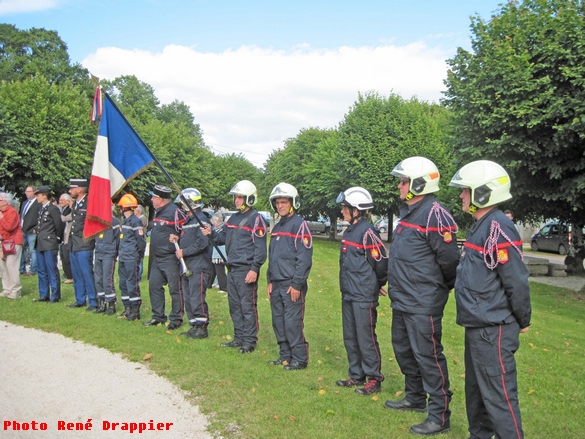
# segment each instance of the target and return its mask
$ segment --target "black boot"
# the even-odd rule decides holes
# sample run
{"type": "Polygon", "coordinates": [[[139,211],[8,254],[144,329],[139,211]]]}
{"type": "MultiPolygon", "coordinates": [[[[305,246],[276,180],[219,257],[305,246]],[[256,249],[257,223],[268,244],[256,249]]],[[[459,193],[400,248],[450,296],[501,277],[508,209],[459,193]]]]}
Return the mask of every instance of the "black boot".
{"type": "Polygon", "coordinates": [[[130,305],[130,309],[126,317],[126,319],[131,321],[140,320],[140,304],[132,304],[134,305],[130,305]]]}
{"type": "Polygon", "coordinates": [[[124,305],[124,311],[117,317],[120,318],[127,318],[127,316],[130,310],[130,305],[126,304],[128,303],[123,303],[124,305]]]}
{"type": "Polygon", "coordinates": [[[105,312],[105,315],[111,315],[115,314],[116,310],[115,306],[115,302],[108,302],[108,308],[105,312]]]}
{"type": "Polygon", "coordinates": [[[97,309],[93,312],[98,313],[104,313],[106,310],[106,303],[104,298],[98,297],[97,300],[97,309]]]}

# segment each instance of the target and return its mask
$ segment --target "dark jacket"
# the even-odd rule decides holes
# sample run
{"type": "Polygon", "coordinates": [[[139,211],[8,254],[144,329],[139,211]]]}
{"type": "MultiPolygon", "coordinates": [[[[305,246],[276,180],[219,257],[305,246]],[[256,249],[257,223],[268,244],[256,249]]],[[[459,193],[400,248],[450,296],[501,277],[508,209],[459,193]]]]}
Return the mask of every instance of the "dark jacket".
{"type": "MultiPolygon", "coordinates": [[[[183,251],[183,257],[189,269],[194,272],[211,272],[213,268],[212,258],[213,248],[210,238],[202,234],[199,222],[193,217],[188,217],[183,227],[180,237],[179,244],[183,251]]],[[[208,218],[198,210],[196,213],[201,221],[205,224],[209,224],[208,218]]]]}
{"type": "Polygon", "coordinates": [[[343,235],[340,256],[340,289],[342,293],[342,299],[360,302],[377,302],[380,288],[386,284],[388,264],[386,259],[387,251],[374,228],[367,220],[362,219],[355,224],[348,226],[343,235]],[[370,237],[364,242],[364,238],[367,233],[370,237]],[[374,235],[378,240],[371,239],[374,235]]]}
{"type": "Polygon", "coordinates": [[[22,213],[28,200],[27,198],[22,204],[20,210],[20,216],[22,220],[22,231],[24,234],[28,234],[36,232],[36,228],[38,223],[38,218],[39,210],[41,206],[36,199],[33,199],[31,204],[27,211],[25,216],[23,218],[22,213]]]}
{"type": "Polygon", "coordinates": [[[75,252],[80,251],[92,251],[95,247],[95,240],[92,239],[85,241],[83,237],[83,233],[87,211],[87,195],[80,201],[73,201],[72,213],[71,230],[68,244],[71,246],[71,250],[75,252]]]}
{"type": "Polygon", "coordinates": [[[477,221],[468,233],[457,271],[457,280],[455,286],[455,293],[457,308],[457,324],[466,327],[484,327],[510,323],[516,320],[521,329],[530,325],[531,313],[530,292],[528,280],[529,272],[521,257],[522,242],[514,225],[498,208],[494,208],[477,221]],[[492,232],[502,230],[497,240],[497,251],[494,245],[486,250],[486,242],[492,232]],[[489,268],[486,264],[500,257],[495,268],[489,268]]]}
{"type": "Polygon", "coordinates": [[[120,233],[119,256],[119,260],[122,262],[133,262],[138,261],[144,257],[146,246],[146,242],[145,233],[140,219],[135,214],[131,214],[128,218],[124,218],[120,233]]]}
{"type": "Polygon", "coordinates": [[[433,195],[426,195],[422,200],[410,206],[405,203],[400,208],[401,219],[396,228],[390,249],[388,275],[388,290],[392,308],[406,313],[430,315],[442,314],[451,289],[455,285],[456,271],[460,256],[456,236],[457,227],[451,215],[433,195]]]}
{"type": "Polygon", "coordinates": [[[266,260],[267,255],[266,242],[266,225],[262,217],[255,209],[251,208],[245,213],[238,212],[230,217],[221,231],[217,232],[214,231],[212,236],[215,243],[219,245],[225,245],[228,260],[227,266],[232,269],[244,267],[259,273],[261,267],[266,260]]]}
{"type": "Polygon", "coordinates": [[[169,203],[156,210],[154,218],[152,222],[151,238],[150,243],[151,254],[157,257],[165,257],[174,256],[176,250],[174,244],[169,241],[170,234],[179,234],[185,221],[185,216],[174,203],[169,203]]]}
{"type": "Polygon", "coordinates": [[[109,260],[116,259],[118,255],[119,244],[120,240],[120,222],[115,218],[113,218],[113,227],[99,234],[95,239],[95,253],[96,259],[105,260],[109,260]]]}
{"type": "Polygon", "coordinates": [[[273,227],[269,248],[269,262],[267,275],[268,283],[277,282],[287,282],[297,290],[302,290],[307,288],[307,281],[312,264],[312,257],[313,251],[311,234],[307,224],[300,216],[295,213],[282,219],[273,227]]]}
{"type": "Polygon", "coordinates": [[[37,227],[36,250],[39,251],[57,251],[63,235],[64,226],[61,220],[60,209],[48,202],[45,206],[41,206],[38,216],[37,227]]]}

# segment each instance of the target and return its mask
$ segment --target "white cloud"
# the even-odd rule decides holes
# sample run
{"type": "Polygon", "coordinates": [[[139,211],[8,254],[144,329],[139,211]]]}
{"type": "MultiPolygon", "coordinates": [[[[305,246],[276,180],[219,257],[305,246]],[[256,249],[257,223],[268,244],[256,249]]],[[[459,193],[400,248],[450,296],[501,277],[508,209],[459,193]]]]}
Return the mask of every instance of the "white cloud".
{"type": "Polygon", "coordinates": [[[163,104],[178,99],[189,105],[196,120],[202,127],[206,143],[219,151],[229,152],[248,151],[246,158],[260,166],[274,148],[281,148],[283,140],[296,135],[301,128],[314,127],[331,128],[337,126],[356,99],[358,92],[376,91],[384,96],[394,92],[407,99],[413,96],[429,101],[438,101],[446,72],[445,59],[453,55],[421,43],[415,43],[404,46],[384,45],[377,47],[343,47],[333,50],[317,50],[303,44],[287,51],[246,46],[218,53],[204,53],[185,46],[169,45],[160,53],[105,47],[83,60],[82,64],[98,77],[112,79],[121,75],[133,75],[154,87],[157,96],[163,104]]]}
{"type": "Polygon", "coordinates": [[[50,9],[55,7],[59,4],[58,0],[0,0],[0,15],[8,14],[13,13],[24,13],[33,12],[50,9]]]}

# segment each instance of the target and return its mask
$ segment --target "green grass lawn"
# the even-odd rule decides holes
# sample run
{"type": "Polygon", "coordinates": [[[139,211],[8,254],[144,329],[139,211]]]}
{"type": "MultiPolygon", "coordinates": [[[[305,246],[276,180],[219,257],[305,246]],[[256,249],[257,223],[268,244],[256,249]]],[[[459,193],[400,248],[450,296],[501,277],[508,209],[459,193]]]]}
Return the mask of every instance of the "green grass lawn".
{"type": "MultiPolygon", "coordinates": [[[[310,345],[310,364],[307,370],[286,372],[280,367],[267,365],[267,361],[278,357],[278,350],[272,330],[269,304],[265,292],[265,278],[263,269],[259,293],[259,342],[255,353],[243,355],[232,349],[221,348],[219,344],[232,338],[232,328],[226,298],[213,289],[207,292],[211,318],[208,339],[194,341],[179,337],[178,331],[167,331],[161,327],[147,328],[138,322],[132,322],[65,307],[74,301],[72,285],[63,285],[62,302],[58,304],[31,303],[37,295],[36,278],[24,278],[23,299],[13,301],[0,297],[0,319],[21,325],[59,333],[121,354],[130,360],[148,364],[150,368],[190,393],[192,399],[210,419],[212,430],[228,438],[411,438],[409,427],[424,420],[425,414],[393,412],[383,408],[384,400],[401,398],[403,381],[391,347],[390,329],[391,313],[388,298],[381,298],[377,333],[383,357],[382,370],[386,378],[377,397],[359,397],[352,390],[335,387],[335,380],[347,377],[347,361],[342,339],[338,269],[339,243],[316,239],[314,257],[306,309],[305,332],[310,345]],[[148,361],[142,360],[146,354],[153,354],[148,361]]],[[[529,332],[521,335],[521,347],[517,354],[520,400],[526,438],[585,438],[583,415],[585,411],[585,304],[582,297],[570,291],[532,283],[533,322],[529,332]]],[[[455,303],[452,297],[445,310],[443,343],[449,366],[451,385],[454,394],[452,402],[452,432],[443,437],[468,438],[464,398],[463,329],[455,324],[455,303]]],[[[150,319],[147,282],[143,282],[142,321],[150,319]]]]}

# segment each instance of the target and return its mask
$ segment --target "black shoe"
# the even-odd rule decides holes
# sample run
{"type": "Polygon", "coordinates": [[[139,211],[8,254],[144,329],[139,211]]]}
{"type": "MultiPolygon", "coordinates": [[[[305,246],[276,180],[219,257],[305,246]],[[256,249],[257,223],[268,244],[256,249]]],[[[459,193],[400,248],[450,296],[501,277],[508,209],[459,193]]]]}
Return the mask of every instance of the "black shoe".
{"type": "Polygon", "coordinates": [[[115,314],[116,310],[115,306],[115,302],[109,302],[108,304],[108,308],[104,312],[105,315],[111,315],[115,314]]]}
{"type": "Polygon", "coordinates": [[[176,321],[170,321],[166,328],[166,329],[171,330],[177,329],[181,326],[182,322],[176,321]]]}
{"type": "Polygon", "coordinates": [[[153,326],[164,325],[164,322],[161,322],[153,318],[148,322],[144,323],[144,326],[153,326]]]}
{"type": "Polygon", "coordinates": [[[251,353],[255,350],[255,346],[250,345],[246,344],[243,344],[238,350],[239,353],[246,354],[251,353]]]}
{"type": "Polygon", "coordinates": [[[44,298],[34,299],[33,302],[48,302],[51,300],[47,297],[42,297],[44,298]]]}
{"type": "Polygon", "coordinates": [[[83,307],[86,305],[84,304],[79,304],[75,303],[67,306],[69,308],[78,308],[83,307]]]}
{"type": "Polygon", "coordinates": [[[307,363],[303,363],[296,361],[292,361],[290,364],[286,365],[284,365],[284,370],[290,371],[291,370],[299,370],[306,369],[307,367],[307,363]]]}
{"type": "Polygon", "coordinates": [[[117,317],[120,318],[126,318],[131,309],[131,305],[129,305],[125,303],[124,306],[124,311],[117,317]]]}
{"type": "Polygon", "coordinates": [[[95,313],[105,313],[106,309],[106,304],[105,299],[99,298],[97,300],[97,308],[95,311],[95,313]]]}
{"type": "Polygon", "coordinates": [[[141,304],[131,304],[133,305],[129,305],[127,314],[126,315],[126,319],[130,321],[133,321],[140,320],[140,308],[141,304]]]}
{"type": "Polygon", "coordinates": [[[396,410],[404,411],[425,412],[427,411],[426,404],[414,404],[408,401],[404,397],[404,399],[397,401],[387,400],[384,405],[386,408],[396,410]]]}
{"type": "Polygon", "coordinates": [[[414,434],[425,436],[430,436],[445,433],[451,430],[450,426],[450,422],[447,422],[442,426],[428,419],[419,424],[411,426],[409,431],[414,434]]]}
{"type": "Polygon", "coordinates": [[[97,310],[96,306],[91,306],[91,305],[87,307],[86,310],[87,311],[95,311],[97,310]]]}
{"type": "Polygon", "coordinates": [[[242,346],[242,342],[241,342],[237,340],[231,340],[233,341],[221,343],[221,347],[236,348],[238,348],[242,346]]]}
{"type": "Polygon", "coordinates": [[[368,382],[363,386],[365,387],[355,389],[355,393],[360,395],[367,396],[371,395],[375,393],[380,393],[381,391],[381,382],[374,379],[368,379],[368,382]]]}
{"type": "Polygon", "coordinates": [[[357,379],[349,378],[345,380],[338,380],[336,383],[337,386],[342,387],[352,387],[361,386],[365,385],[366,381],[365,379],[357,379]]]}
{"type": "Polygon", "coordinates": [[[281,357],[281,358],[274,360],[270,360],[269,359],[268,364],[273,365],[282,365],[286,366],[286,365],[290,364],[290,360],[286,359],[281,357]]]}

